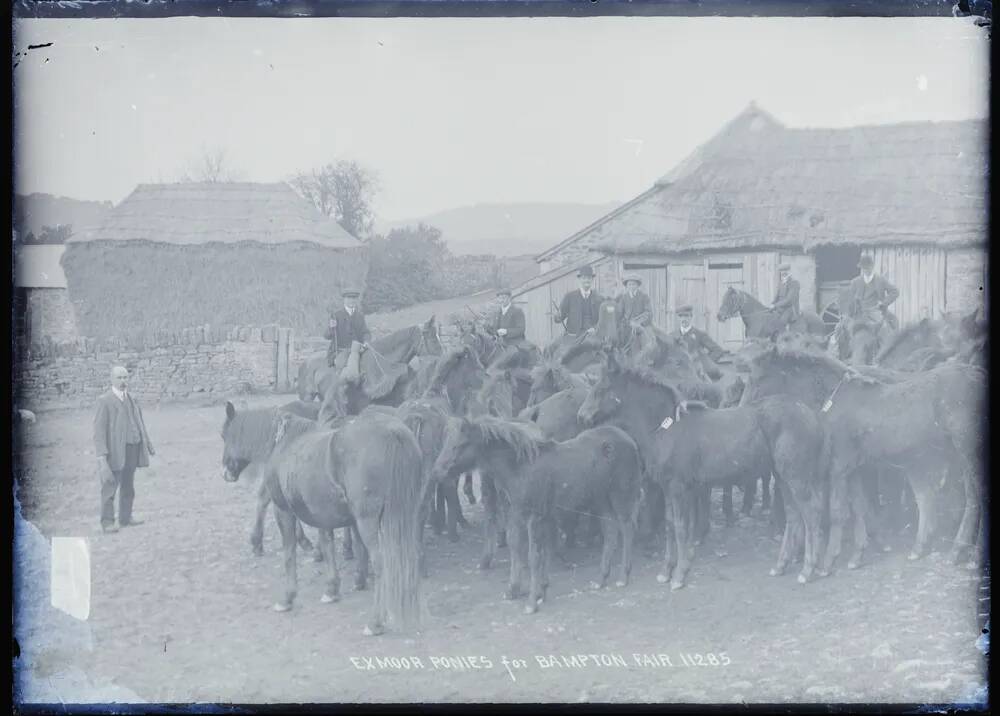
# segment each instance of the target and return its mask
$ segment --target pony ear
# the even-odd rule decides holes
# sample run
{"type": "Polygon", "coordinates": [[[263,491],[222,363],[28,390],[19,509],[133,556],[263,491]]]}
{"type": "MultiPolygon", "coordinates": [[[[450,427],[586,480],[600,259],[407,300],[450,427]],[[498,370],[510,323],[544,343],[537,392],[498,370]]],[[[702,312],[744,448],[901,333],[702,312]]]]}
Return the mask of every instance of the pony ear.
{"type": "Polygon", "coordinates": [[[236,410],[234,406],[231,401],[227,401],[225,407],[227,420],[232,420],[236,414],[236,410]]]}
{"type": "Polygon", "coordinates": [[[433,313],[430,318],[425,322],[424,326],[425,328],[429,328],[433,327],[435,320],[435,316],[433,313]]]}
{"type": "Polygon", "coordinates": [[[619,372],[620,366],[612,350],[604,350],[605,360],[605,364],[609,372],[619,372]]]}

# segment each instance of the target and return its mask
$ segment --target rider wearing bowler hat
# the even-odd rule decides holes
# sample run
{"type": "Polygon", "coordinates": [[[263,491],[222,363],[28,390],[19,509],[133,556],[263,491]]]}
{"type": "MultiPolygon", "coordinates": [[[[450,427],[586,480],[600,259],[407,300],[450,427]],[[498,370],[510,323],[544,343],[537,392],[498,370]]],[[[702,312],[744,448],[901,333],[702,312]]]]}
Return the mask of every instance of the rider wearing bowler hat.
{"type": "Polygon", "coordinates": [[[324,337],[331,341],[328,349],[327,360],[329,366],[333,366],[339,353],[350,350],[353,340],[363,344],[363,349],[367,349],[371,334],[366,324],[364,315],[358,304],[361,290],[346,287],[342,292],[343,306],[332,312],[324,337]]]}
{"type": "Polygon", "coordinates": [[[850,294],[857,311],[857,315],[877,326],[881,326],[887,317],[887,308],[899,297],[899,291],[885,277],[874,273],[874,261],[872,256],[865,254],[861,258],[858,265],[861,273],[850,282],[850,294]]]}
{"type": "Polygon", "coordinates": [[[567,335],[576,336],[583,333],[592,334],[596,331],[602,299],[600,295],[592,289],[594,274],[592,267],[588,265],[579,269],[577,276],[579,283],[579,289],[568,292],[562,299],[558,311],[554,316],[554,322],[563,324],[567,335]]]}
{"type": "Polygon", "coordinates": [[[651,322],[652,312],[650,297],[640,289],[642,281],[640,276],[635,273],[628,273],[622,278],[625,289],[616,299],[616,313],[619,320],[618,331],[620,344],[625,345],[630,339],[633,333],[644,327],[649,326],[651,322]]]}

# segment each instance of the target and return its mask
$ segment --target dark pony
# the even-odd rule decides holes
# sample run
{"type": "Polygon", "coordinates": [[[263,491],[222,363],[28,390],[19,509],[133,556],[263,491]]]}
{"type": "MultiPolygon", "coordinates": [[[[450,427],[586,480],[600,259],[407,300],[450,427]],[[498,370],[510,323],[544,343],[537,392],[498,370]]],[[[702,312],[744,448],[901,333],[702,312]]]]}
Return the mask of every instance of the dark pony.
{"type": "Polygon", "coordinates": [[[822,496],[819,461],[824,437],[818,421],[807,407],[793,400],[777,399],[729,409],[714,410],[698,402],[686,401],[678,388],[646,369],[622,367],[610,353],[597,384],[591,389],[579,412],[579,421],[586,426],[608,421],[634,435],[647,468],[647,478],[659,485],[671,509],[666,525],[665,571],[657,578],[661,583],[670,580],[672,589],[682,588],[693,557],[691,537],[699,488],[708,485],[742,484],[746,475],[776,474],[792,517],[788,522],[774,574],[783,573],[803,533],[805,537],[805,559],[799,582],[810,580],[818,558],[822,496]]]}
{"type": "Polygon", "coordinates": [[[924,555],[933,532],[937,486],[942,475],[952,469],[960,472],[965,492],[965,509],[950,555],[956,563],[975,542],[978,524],[980,544],[986,519],[980,516],[983,474],[980,458],[983,441],[981,420],[984,413],[985,372],[971,366],[951,362],[917,374],[900,374],[868,368],[856,370],[829,356],[775,348],[754,358],[747,391],[749,399],[782,394],[795,396],[821,411],[826,425],[830,491],[830,534],[821,572],[829,572],[840,551],[844,528],[853,507],[855,520],[855,548],[847,567],[860,565],[872,522],[871,507],[863,482],[871,468],[892,467],[903,471],[917,501],[919,516],[916,542],[910,556],[914,560],[924,555]]]}
{"type": "Polygon", "coordinates": [[[474,349],[464,345],[449,351],[439,359],[429,384],[423,394],[442,395],[447,398],[452,414],[459,415],[466,413],[469,394],[481,386],[485,377],[485,369],[474,349]]]}
{"type": "Polygon", "coordinates": [[[470,415],[492,415],[509,419],[526,408],[532,385],[530,372],[523,369],[489,369],[482,385],[469,410],[470,415]]]}
{"type": "Polygon", "coordinates": [[[377,567],[378,579],[372,614],[365,631],[369,634],[381,634],[387,619],[409,629],[420,623],[420,581],[419,512],[421,489],[421,452],[411,432],[396,417],[378,414],[358,416],[333,430],[320,429],[313,422],[271,408],[237,412],[231,402],[226,404],[226,419],[222,429],[224,480],[235,481],[250,463],[261,463],[281,533],[285,559],[285,594],[275,606],[276,611],[290,610],[297,592],[295,519],[319,529],[320,545],[327,567],[327,584],[321,602],[333,602],[339,600],[340,578],[333,546],[333,529],[356,526],[361,548],[356,583],[358,590],[366,587],[369,550],[377,567]]]}
{"type": "Polygon", "coordinates": [[[523,567],[522,530],[526,528],[530,583],[526,613],[534,613],[546,596],[550,560],[559,514],[567,512],[596,509],[604,529],[604,546],[599,587],[606,586],[619,533],[622,537],[622,585],[627,584],[631,569],[631,547],[640,496],[641,463],[635,442],[621,430],[608,426],[585,431],[568,441],[556,442],[548,438],[533,424],[509,422],[490,417],[449,420],[444,446],[434,468],[437,477],[459,470],[478,469],[492,478],[509,498],[510,512],[507,524],[511,554],[510,582],[505,597],[512,599],[520,597],[523,567]]]}
{"type": "Polygon", "coordinates": [[[945,346],[942,336],[943,322],[934,322],[927,317],[915,323],[907,326],[896,332],[881,349],[875,359],[875,364],[885,368],[910,372],[927,370],[947,360],[956,351],[945,346]]]}
{"type": "Polygon", "coordinates": [[[535,366],[531,372],[531,387],[527,402],[529,406],[538,404],[549,397],[561,391],[576,388],[584,388],[589,387],[589,383],[584,375],[572,372],[560,363],[549,361],[535,366]]]}
{"type": "MultiPolygon", "coordinates": [[[[432,315],[426,322],[394,331],[388,335],[371,342],[372,357],[386,365],[407,363],[416,355],[439,355],[443,352],[435,316],[432,315]]],[[[301,364],[298,374],[297,388],[300,400],[307,401],[322,397],[325,392],[324,376],[335,371],[327,365],[326,352],[315,354],[301,364]]]]}
{"type": "MultiPolygon", "coordinates": [[[[739,314],[742,319],[745,327],[746,338],[766,338],[773,339],[786,327],[778,313],[771,310],[747,292],[729,285],[717,314],[717,321],[724,322],[739,314]]],[[[826,336],[827,327],[818,315],[810,311],[801,311],[799,317],[787,326],[788,331],[796,333],[807,333],[819,336],[826,336]]]]}

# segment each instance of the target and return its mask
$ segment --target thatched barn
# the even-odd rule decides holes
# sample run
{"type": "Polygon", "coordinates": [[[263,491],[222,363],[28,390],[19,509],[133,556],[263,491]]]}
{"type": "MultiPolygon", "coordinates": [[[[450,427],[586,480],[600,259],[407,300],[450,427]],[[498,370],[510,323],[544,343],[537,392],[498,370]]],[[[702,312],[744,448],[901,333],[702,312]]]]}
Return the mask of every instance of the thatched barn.
{"type": "Polygon", "coordinates": [[[283,183],[183,183],[139,186],[98,225],[78,231],[69,240],[62,261],[80,335],[97,338],[133,336],[138,332],[177,331],[193,326],[278,324],[314,334],[325,328],[329,305],[337,302],[344,284],[364,285],[368,266],[367,247],[283,183]]]}
{"type": "Polygon", "coordinates": [[[967,311],[984,304],[986,281],[988,130],[985,120],[922,122],[834,129],[789,128],[752,104],[647,191],[537,257],[542,273],[515,290],[515,299],[526,308],[529,338],[544,345],[562,330],[551,321],[551,304],[573,287],[576,267],[590,262],[595,268],[598,290],[605,295],[617,293],[623,271],[640,272],[653,302],[655,324],[671,330],[678,303],[695,305],[695,323],[723,345],[738,346],[743,340],[742,321],[717,322],[716,314],[727,287],[736,285],[769,305],[776,289],[778,264],[788,261],[801,287],[801,305],[835,321],[838,288],[853,277],[862,251],[873,254],[877,268],[901,290],[893,310],[904,324],[948,311],[967,311]]]}

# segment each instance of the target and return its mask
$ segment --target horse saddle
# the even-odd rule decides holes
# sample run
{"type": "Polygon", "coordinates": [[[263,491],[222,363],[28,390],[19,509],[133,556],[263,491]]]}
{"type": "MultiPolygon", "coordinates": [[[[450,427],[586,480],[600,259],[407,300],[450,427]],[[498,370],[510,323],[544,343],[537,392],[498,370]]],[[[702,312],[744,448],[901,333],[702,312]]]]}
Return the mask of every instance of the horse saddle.
{"type": "Polygon", "coordinates": [[[339,378],[351,382],[360,382],[367,397],[371,400],[379,400],[391,392],[402,377],[408,374],[410,368],[407,364],[392,362],[385,358],[379,358],[372,349],[362,352],[362,344],[354,340],[349,352],[345,351],[338,357],[335,367],[339,368],[339,378]]]}

